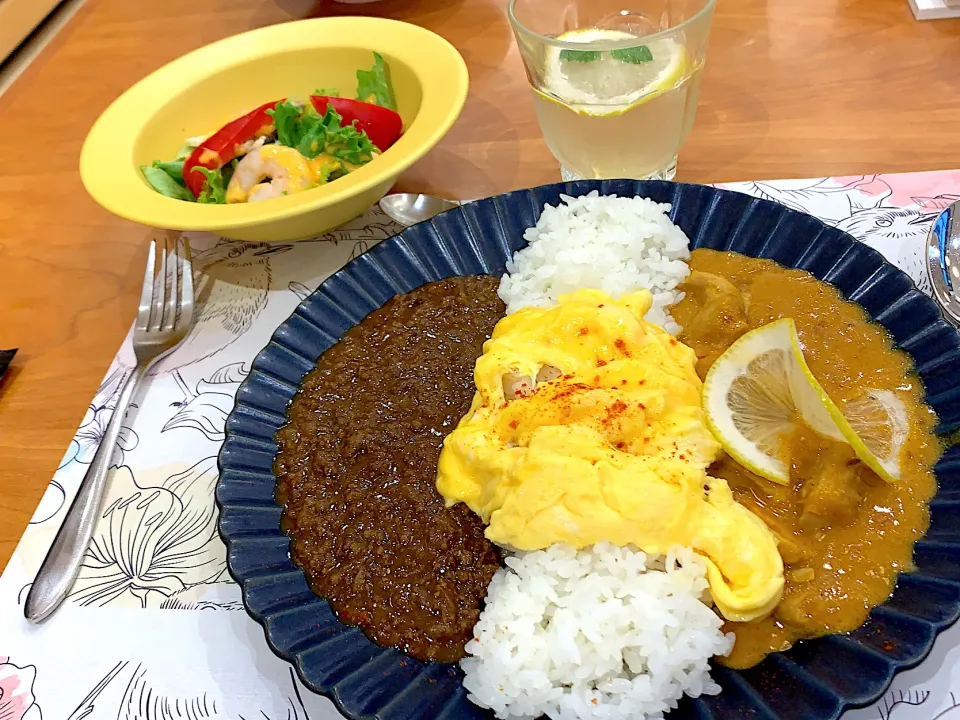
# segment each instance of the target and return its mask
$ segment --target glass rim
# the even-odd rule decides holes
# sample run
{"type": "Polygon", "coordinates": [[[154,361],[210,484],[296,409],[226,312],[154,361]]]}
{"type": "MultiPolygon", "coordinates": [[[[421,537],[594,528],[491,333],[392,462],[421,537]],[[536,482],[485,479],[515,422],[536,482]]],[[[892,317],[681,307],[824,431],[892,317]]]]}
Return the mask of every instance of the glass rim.
{"type": "Polygon", "coordinates": [[[637,41],[641,40],[645,42],[668,37],[696,21],[713,10],[716,0],[704,0],[703,7],[690,17],[675,26],[647,35],[639,36],[635,38],[613,41],[582,43],[560,40],[556,38],[543,35],[532,30],[519,21],[515,13],[515,6],[520,0],[509,0],[507,11],[509,20],[515,31],[537,39],[544,43],[561,49],[576,50],[583,50],[586,44],[593,50],[605,51],[625,49],[636,47],[637,41]]]}

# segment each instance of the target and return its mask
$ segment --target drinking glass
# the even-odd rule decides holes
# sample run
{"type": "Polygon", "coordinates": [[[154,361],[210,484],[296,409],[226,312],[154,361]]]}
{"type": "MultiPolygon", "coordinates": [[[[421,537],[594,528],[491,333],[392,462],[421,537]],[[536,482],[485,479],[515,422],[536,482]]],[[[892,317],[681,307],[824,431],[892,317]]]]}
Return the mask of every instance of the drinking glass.
{"type": "Polygon", "coordinates": [[[560,163],[563,180],[594,178],[672,179],[676,172],[678,151],[686,139],[694,121],[714,0],[509,0],[508,11],[533,94],[536,113],[548,147],[560,163]]]}

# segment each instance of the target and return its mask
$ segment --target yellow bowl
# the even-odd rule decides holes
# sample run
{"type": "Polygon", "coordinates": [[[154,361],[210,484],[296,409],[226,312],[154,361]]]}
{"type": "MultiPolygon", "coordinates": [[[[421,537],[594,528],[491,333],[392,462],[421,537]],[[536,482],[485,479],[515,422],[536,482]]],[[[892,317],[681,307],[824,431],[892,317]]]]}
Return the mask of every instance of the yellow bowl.
{"type": "Polygon", "coordinates": [[[440,36],[414,25],[379,18],[343,17],[306,20],[271,26],[230,37],[187,54],[141,80],[110,105],[92,127],[80,156],[81,179],[90,195],[108,211],[141,224],[172,229],[210,231],[230,238],[260,241],[300,239],[321,233],[353,218],[377,202],[404,171],[436,145],[457,118],[465,101],[468,85],[467,67],[456,49],[440,36]],[[231,205],[204,205],[168,198],[154,191],[143,178],[139,166],[173,158],[187,137],[209,134],[248,110],[283,96],[303,100],[316,88],[333,86],[349,97],[356,88],[356,70],[371,67],[373,50],[381,54],[389,66],[404,130],[402,137],[383,154],[356,171],[319,188],[268,201],[231,205]]]}

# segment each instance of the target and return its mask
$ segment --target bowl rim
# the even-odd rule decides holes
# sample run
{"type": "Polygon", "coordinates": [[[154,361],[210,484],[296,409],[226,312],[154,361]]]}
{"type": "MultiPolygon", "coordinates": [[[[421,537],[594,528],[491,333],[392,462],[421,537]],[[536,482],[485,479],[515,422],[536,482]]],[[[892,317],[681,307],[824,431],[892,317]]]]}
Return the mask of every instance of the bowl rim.
{"type": "MultiPolygon", "coordinates": [[[[457,119],[466,101],[469,79],[466,63],[455,47],[441,36],[416,25],[391,19],[351,16],[299,20],[247,31],[195,49],[147,75],[114,100],[93,124],[82,146],[79,165],[82,184],[95,201],[113,214],[149,226],[201,231],[236,230],[286,220],[336,205],[396,178],[437,144],[457,119]],[[409,65],[421,85],[421,102],[416,117],[397,142],[374,161],[329,185],[266,203],[229,205],[202,205],[169,198],[153,190],[143,178],[132,155],[144,124],[144,107],[156,107],[155,98],[173,95],[243,62],[319,47],[350,48],[365,47],[409,65]]],[[[216,130],[197,128],[201,133],[216,130]]]]}

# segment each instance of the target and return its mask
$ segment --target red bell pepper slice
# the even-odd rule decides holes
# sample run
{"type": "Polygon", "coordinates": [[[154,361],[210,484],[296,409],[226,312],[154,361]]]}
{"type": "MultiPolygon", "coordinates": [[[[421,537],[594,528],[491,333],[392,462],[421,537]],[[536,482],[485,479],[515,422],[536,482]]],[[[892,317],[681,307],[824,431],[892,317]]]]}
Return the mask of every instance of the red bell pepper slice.
{"type": "Polygon", "coordinates": [[[344,126],[352,124],[359,130],[364,131],[371,142],[382,152],[394,144],[401,134],[402,128],[402,117],[393,110],[371,103],[339,97],[311,95],[310,99],[313,106],[321,115],[326,114],[328,105],[333,107],[342,118],[344,126]]]}
{"type": "Polygon", "coordinates": [[[272,117],[266,111],[271,110],[282,100],[278,100],[263,105],[239,118],[228,123],[198,146],[184,162],[183,178],[185,184],[195,197],[199,197],[207,177],[195,168],[199,166],[212,170],[220,168],[238,156],[238,148],[248,141],[266,132],[273,123],[272,117]]]}

